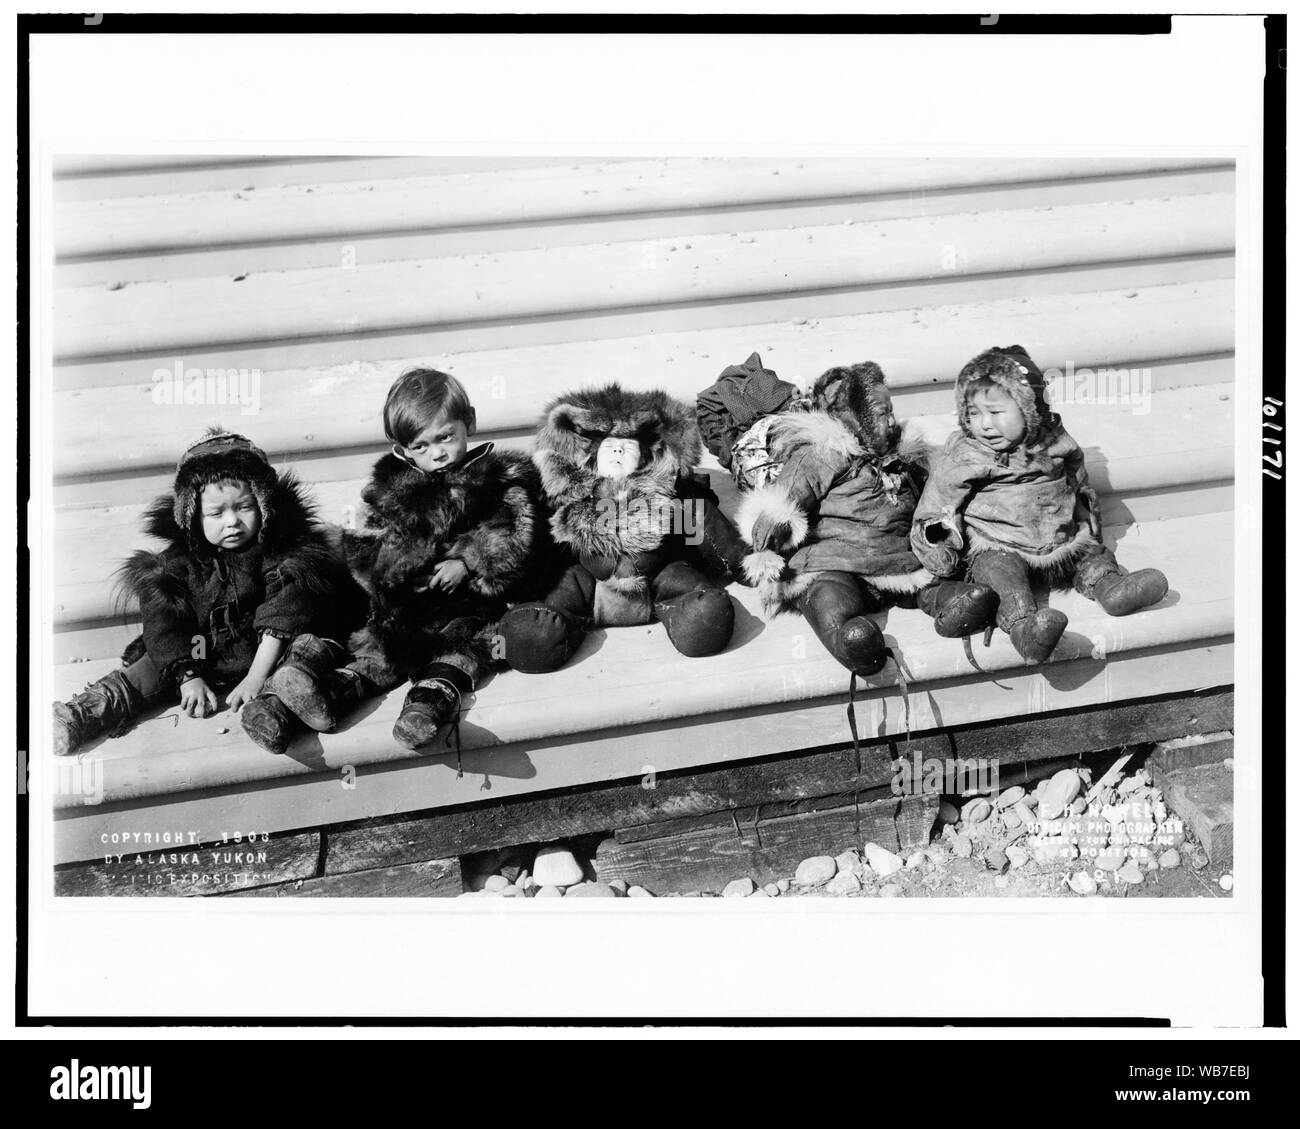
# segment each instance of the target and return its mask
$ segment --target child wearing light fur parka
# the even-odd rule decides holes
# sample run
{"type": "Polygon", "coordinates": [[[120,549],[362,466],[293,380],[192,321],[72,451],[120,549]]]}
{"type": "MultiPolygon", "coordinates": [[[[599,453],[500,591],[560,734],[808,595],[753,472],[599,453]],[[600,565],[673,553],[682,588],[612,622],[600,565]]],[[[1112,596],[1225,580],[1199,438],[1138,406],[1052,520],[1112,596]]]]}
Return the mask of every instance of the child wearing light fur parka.
{"type": "Polygon", "coordinates": [[[1069,585],[1113,616],[1127,615],[1163,600],[1169,587],[1163,572],[1150,568],[1128,573],[1103,543],[1098,499],[1087,478],[1083,452],[1047,404],[1045,376],[1022,347],[1015,345],[982,352],[962,369],[956,383],[958,428],[935,463],[916,512],[911,539],[916,554],[936,575],[964,577],[995,590],[999,598],[997,621],[1027,663],[1046,661],[1058,643],[1068,622],[1063,611],[1039,605],[1031,581],[1036,574],[1053,586],[1069,585]]]}

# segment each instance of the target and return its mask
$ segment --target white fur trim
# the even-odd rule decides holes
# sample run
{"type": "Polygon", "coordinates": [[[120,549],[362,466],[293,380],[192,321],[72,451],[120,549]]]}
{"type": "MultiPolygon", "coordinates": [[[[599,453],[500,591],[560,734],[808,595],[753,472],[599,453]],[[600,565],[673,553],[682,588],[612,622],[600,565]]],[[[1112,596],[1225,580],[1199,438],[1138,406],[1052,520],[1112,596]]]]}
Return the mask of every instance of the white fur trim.
{"type": "Polygon", "coordinates": [[[798,573],[788,581],[778,583],[765,590],[760,589],[760,600],[766,615],[770,617],[784,610],[794,610],[798,600],[820,575],[820,571],[798,573]]]}
{"type": "Polygon", "coordinates": [[[1021,557],[1035,570],[1047,571],[1065,564],[1082,554],[1090,544],[1095,544],[1096,540],[1086,525],[1081,526],[1071,541],[1046,554],[1037,554],[984,537],[968,524],[967,529],[971,552],[992,551],[1012,552],[1021,557]]]}
{"type": "Polygon", "coordinates": [[[881,576],[863,574],[863,579],[871,586],[881,591],[902,594],[913,593],[927,586],[934,578],[933,574],[925,568],[920,568],[910,573],[881,576]]]}
{"type": "Polygon", "coordinates": [[[807,444],[822,450],[829,450],[847,458],[863,454],[864,449],[858,439],[841,420],[823,411],[785,413],[774,418],[771,435],[783,442],[807,444]]]}
{"type": "Polygon", "coordinates": [[[777,582],[785,568],[785,561],[778,553],[768,550],[751,553],[745,556],[742,562],[742,570],[745,578],[751,586],[757,587],[764,583],[777,582]]]}
{"type": "Polygon", "coordinates": [[[746,543],[752,545],[753,528],[760,518],[766,517],[773,523],[785,523],[791,530],[791,536],[784,544],[775,547],[785,552],[798,547],[807,537],[809,525],[807,515],[789,496],[787,492],[776,483],[772,483],[743,495],[736,514],[736,525],[746,543]]]}

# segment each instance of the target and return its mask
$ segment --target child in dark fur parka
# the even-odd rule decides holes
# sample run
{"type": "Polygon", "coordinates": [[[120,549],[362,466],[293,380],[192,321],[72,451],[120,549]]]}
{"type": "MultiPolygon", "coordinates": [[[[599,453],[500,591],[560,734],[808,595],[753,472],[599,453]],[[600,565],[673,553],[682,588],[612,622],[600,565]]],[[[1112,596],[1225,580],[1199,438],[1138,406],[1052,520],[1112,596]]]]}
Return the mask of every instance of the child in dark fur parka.
{"type": "Polygon", "coordinates": [[[918,559],[909,542],[913,513],[926,477],[926,452],[923,443],[906,438],[896,418],[883,372],[870,361],[826,371],[816,382],[812,395],[813,410],[772,416],[767,447],[773,463],[781,468],[775,479],[742,497],[737,524],[753,549],[743,564],[768,616],[785,609],[799,609],[829,652],[854,674],[871,675],[883,668],[889,653],[879,627],[867,616],[892,604],[915,604],[933,618],[939,635],[958,638],[991,624],[996,598],[987,586],[937,579],[918,559]]]}
{"type": "Polygon", "coordinates": [[[743,551],[736,529],[720,509],[713,491],[694,476],[703,449],[699,429],[690,407],[661,391],[632,391],[613,383],[564,394],[548,405],[533,453],[552,512],[550,523],[553,539],[572,562],[542,600],[514,607],[500,623],[509,663],[514,669],[536,673],[558,669],[572,656],[589,628],[664,623],[668,638],[679,653],[695,658],[719,653],[732,640],[735,610],[725,587],[738,569],[743,551]]]}
{"type": "Polygon", "coordinates": [[[1020,345],[987,350],[968,363],[959,373],[955,390],[959,428],[948,440],[916,511],[911,540],[918,556],[939,575],[964,575],[995,590],[999,598],[997,621],[1025,662],[1043,662],[1051,655],[1068,622],[1060,610],[1039,606],[1030,581],[1037,573],[1053,584],[1070,583],[1082,595],[1097,602],[1110,615],[1123,616],[1161,601],[1169,588],[1164,574],[1152,568],[1128,574],[1101,540],[1100,510],[1095,492],[1088,483],[1083,452],[1047,404],[1045,376],[1020,345]]]}
{"type": "Polygon", "coordinates": [[[352,660],[328,670],[287,670],[276,692],[309,727],[326,732],[363,699],[413,681],[392,733],[400,744],[414,749],[432,740],[441,726],[458,718],[461,700],[490,670],[504,666],[496,644],[496,622],[512,602],[541,590],[549,546],[537,470],[525,454],[482,444],[471,449],[467,443],[476,431],[476,414],[463,387],[453,377],[429,368],[407,371],[391,388],[384,409],[385,431],[395,446],[376,463],[363,496],[367,509],[359,530],[342,532],[345,553],[355,575],[370,593],[370,614],[365,627],[351,638],[352,660]]]}
{"type": "MultiPolygon", "coordinates": [[[[145,532],[167,544],[160,553],[141,549],[125,562],[118,575],[123,591],[138,600],[144,629],[123,655],[123,668],[106,675],[69,702],[55,705],[55,752],[65,754],[168,697],[178,698],[187,715],[204,717],[218,708],[217,690],[225,690],[230,708],[251,710],[277,664],[332,647],[364,620],[365,599],[314,517],[314,509],[291,474],[277,475],[263,452],[243,436],[213,428],[185,451],[178,464],[173,492],[158,499],[145,513],[145,532]]],[[[277,711],[279,703],[266,699],[260,708],[277,711]]],[[[286,717],[290,734],[298,728],[286,717]]]]}

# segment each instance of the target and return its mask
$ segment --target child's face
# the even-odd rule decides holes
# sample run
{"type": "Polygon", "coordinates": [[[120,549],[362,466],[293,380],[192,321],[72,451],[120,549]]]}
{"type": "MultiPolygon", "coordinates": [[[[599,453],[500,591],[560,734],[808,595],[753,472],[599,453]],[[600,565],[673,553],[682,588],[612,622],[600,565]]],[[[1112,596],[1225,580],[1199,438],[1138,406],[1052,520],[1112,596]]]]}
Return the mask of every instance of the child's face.
{"type": "Polygon", "coordinates": [[[639,468],[641,453],[640,443],[634,438],[606,437],[597,449],[595,466],[597,474],[602,477],[617,479],[627,477],[639,468]]]}
{"type": "Polygon", "coordinates": [[[972,433],[996,451],[1008,451],[1019,445],[1025,437],[1027,429],[1023,414],[1008,393],[998,386],[974,389],[969,399],[967,421],[972,433]]]}
{"type": "Polygon", "coordinates": [[[426,472],[443,470],[456,465],[464,459],[469,439],[475,434],[476,422],[472,410],[468,421],[458,420],[438,419],[413,439],[410,445],[400,447],[407,459],[426,472]]]}
{"type": "Polygon", "coordinates": [[[882,455],[893,450],[898,441],[900,429],[892,405],[892,398],[889,392],[882,388],[876,392],[877,411],[875,417],[875,425],[874,434],[866,434],[866,439],[875,452],[882,455]]]}
{"type": "Polygon", "coordinates": [[[261,514],[254,496],[245,483],[210,484],[204,486],[200,499],[202,530],[205,538],[210,544],[226,550],[237,551],[252,543],[258,535],[261,525],[261,514]]]}

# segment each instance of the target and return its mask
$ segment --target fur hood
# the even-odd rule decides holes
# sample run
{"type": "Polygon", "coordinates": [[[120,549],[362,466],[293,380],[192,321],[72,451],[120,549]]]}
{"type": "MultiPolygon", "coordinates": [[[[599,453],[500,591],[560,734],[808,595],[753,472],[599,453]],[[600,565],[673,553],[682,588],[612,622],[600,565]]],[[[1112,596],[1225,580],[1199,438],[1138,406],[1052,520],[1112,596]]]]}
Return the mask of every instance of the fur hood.
{"type": "Polygon", "coordinates": [[[337,587],[341,563],[316,522],[314,507],[291,471],[280,476],[267,497],[275,519],[262,525],[260,544],[235,554],[205,542],[195,547],[191,534],[177,524],[175,495],[161,495],[146,509],[141,523],[146,534],[165,543],[163,551],[138,550],[123,562],[117,573],[117,602],[120,608],[131,595],[143,605],[158,601],[178,611],[193,599],[193,583],[189,569],[177,569],[176,561],[191,560],[203,571],[222,570],[232,560],[238,566],[246,562],[257,568],[274,568],[287,580],[297,580],[309,591],[322,596],[337,587]]]}
{"type": "Polygon", "coordinates": [[[987,379],[1007,393],[1022,413],[1026,424],[1026,442],[1033,442],[1041,429],[1049,430],[1059,422],[1059,418],[1051,411],[1046,399],[1046,383],[1044,374],[1020,345],[993,348],[981,353],[965,365],[958,376],[955,388],[957,421],[963,433],[974,439],[967,417],[971,393],[975,384],[987,379]]]}
{"type": "Polygon", "coordinates": [[[190,655],[196,633],[208,637],[210,671],[233,677],[245,674],[261,632],[270,632],[287,639],[308,630],[334,638],[343,638],[364,615],[364,598],[315,518],[315,510],[292,473],[284,473],[271,485],[259,541],[236,553],[203,542],[196,546],[192,532],[178,524],[175,495],[162,495],[144,512],[144,532],[165,543],[162,551],[138,550],[122,564],[117,575],[117,601],[122,608],[128,596],[138,600],[144,625],[143,645],[168,675],[183,666],[204,667],[190,655]]]}
{"type": "Polygon", "coordinates": [[[598,479],[595,470],[595,453],[602,440],[611,437],[639,439],[642,449],[642,464],[625,482],[653,481],[669,488],[679,475],[688,475],[696,468],[702,453],[702,441],[693,410],[686,404],[661,391],[633,392],[613,382],[603,387],[580,390],[559,397],[546,407],[544,421],[537,434],[533,458],[541,474],[543,488],[552,502],[570,500],[590,493],[598,479]]]}
{"type": "Polygon", "coordinates": [[[855,436],[863,452],[878,457],[891,454],[896,450],[901,436],[901,429],[893,415],[891,398],[888,392],[884,373],[874,361],[829,368],[815,382],[811,396],[813,408],[836,418],[850,435],[855,436]]]}
{"type": "Polygon", "coordinates": [[[613,383],[560,396],[547,407],[533,457],[541,476],[543,489],[554,508],[550,526],[556,541],[571,547],[576,553],[607,559],[653,551],[672,533],[679,480],[695,469],[702,454],[702,440],[692,408],[661,391],[633,392],[613,383]],[[641,466],[620,480],[603,477],[595,471],[596,450],[607,437],[637,438],[642,450],[641,466]]]}
{"type": "Polygon", "coordinates": [[[185,534],[192,550],[202,552],[210,548],[202,533],[199,518],[199,501],[205,485],[236,480],[246,483],[256,502],[262,521],[257,540],[264,543],[275,518],[275,496],[277,476],[265,453],[244,436],[214,426],[209,428],[201,438],[186,449],[178,463],[173,487],[172,510],[175,523],[185,534]]]}
{"type": "MultiPolygon", "coordinates": [[[[258,539],[265,556],[280,556],[300,547],[319,528],[316,518],[316,507],[291,471],[279,476],[268,490],[258,539]]],[[[142,526],[145,534],[164,542],[172,552],[214,559],[226,551],[207,542],[199,533],[199,544],[194,541],[193,519],[198,511],[192,511],[190,528],[183,527],[177,517],[181,508],[174,493],[157,497],[143,513],[142,526]]]]}

